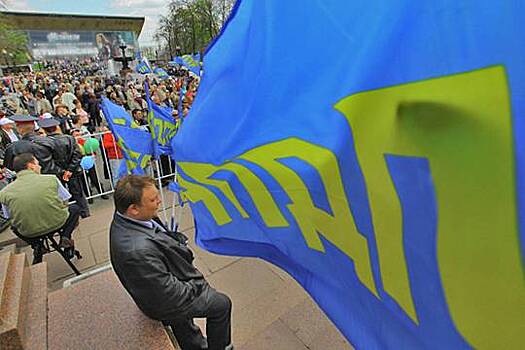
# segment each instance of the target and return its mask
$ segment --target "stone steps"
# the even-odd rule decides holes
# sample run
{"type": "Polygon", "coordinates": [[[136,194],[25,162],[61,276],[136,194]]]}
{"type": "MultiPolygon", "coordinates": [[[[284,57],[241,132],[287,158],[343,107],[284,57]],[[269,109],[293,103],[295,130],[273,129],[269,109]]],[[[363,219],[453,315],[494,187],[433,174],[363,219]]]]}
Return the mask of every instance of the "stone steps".
{"type": "Polygon", "coordinates": [[[30,278],[30,271],[26,266],[25,254],[17,254],[7,253],[9,256],[7,274],[4,281],[2,296],[0,307],[0,349],[12,350],[24,349],[25,335],[25,316],[30,278]]]}
{"type": "Polygon", "coordinates": [[[179,348],[174,344],[160,322],[154,321],[143,315],[120,284],[112,270],[97,274],[80,281],[69,287],[59,290],[48,295],[46,262],[29,266],[24,253],[14,254],[12,248],[0,250],[0,350],[95,349],[122,349],[175,350],[179,348]]]}
{"type": "Polygon", "coordinates": [[[26,334],[24,346],[24,349],[33,350],[47,350],[47,305],[48,301],[47,284],[47,265],[45,262],[28,267],[30,268],[31,274],[31,281],[28,293],[28,301],[26,311],[25,334],[26,334]]]}
{"type": "Polygon", "coordinates": [[[1,302],[3,299],[3,297],[5,286],[6,281],[8,273],[9,263],[11,254],[10,250],[9,252],[4,252],[2,249],[0,252],[0,305],[1,307],[1,302]]]}
{"type": "Polygon", "coordinates": [[[48,334],[49,350],[75,349],[80,350],[103,349],[139,350],[145,349],[152,350],[173,350],[177,349],[172,343],[161,323],[150,319],[143,315],[120,284],[112,270],[108,270],[75,283],[70,286],[51,293],[49,297],[48,320],[49,318],[48,334]]]}
{"type": "Polygon", "coordinates": [[[47,330],[47,265],[44,263],[32,266],[27,266],[25,254],[14,254],[12,249],[0,251],[0,349],[4,350],[47,350],[46,334],[47,330]]]}

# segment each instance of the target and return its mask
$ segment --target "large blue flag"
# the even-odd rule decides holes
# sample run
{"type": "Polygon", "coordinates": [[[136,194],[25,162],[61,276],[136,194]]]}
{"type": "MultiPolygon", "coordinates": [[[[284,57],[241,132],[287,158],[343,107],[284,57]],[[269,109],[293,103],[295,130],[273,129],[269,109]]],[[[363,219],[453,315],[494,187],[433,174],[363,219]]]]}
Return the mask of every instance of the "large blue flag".
{"type": "Polygon", "coordinates": [[[189,118],[175,139],[181,186],[185,188],[195,214],[198,244],[213,252],[261,257],[287,270],[305,288],[357,349],[517,349],[523,346],[525,292],[523,256],[525,247],[525,14],[521,1],[463,0],[422,1],[404,0],[335,0],[326,1],[238,0],[232,19],[205,55],[206,71],[189,118]]]}
{"type": "Polygon", "coordinates": [[[152,140],[150,133],[139,128],[124,108],[113,103],[103,96],[102,101],[101,108],[109,127],[122,151],[125,161],[125,167],[118,171],[120,175],[124,172],[135,174],[144,174],[144,169],[148,164],[153,153],[152,140]]]}
{"type": "Polygon", "coordinates": [[[176,134],[180,125],[180,118],[178,122],[172,117],[173,108],[169,107],[163,107],[156,104],[151,100],[148,83],[144,84],[148,109],[148,122],[153,142],[153,153],[155,158],[163,154],[172,154],[171,147],[171,140],[176,134]]]}
{"type": "Polygon", "coordinates": [[[177,56],[175,59],[174,63],[181,65],[185,67],[195,74],[199,76],[200,76],[200,70],[201,66],[200,62],[201,60],[200,53],[198,53],[194,55],[189,55],[189,54],[181,56],[177,56]]]}

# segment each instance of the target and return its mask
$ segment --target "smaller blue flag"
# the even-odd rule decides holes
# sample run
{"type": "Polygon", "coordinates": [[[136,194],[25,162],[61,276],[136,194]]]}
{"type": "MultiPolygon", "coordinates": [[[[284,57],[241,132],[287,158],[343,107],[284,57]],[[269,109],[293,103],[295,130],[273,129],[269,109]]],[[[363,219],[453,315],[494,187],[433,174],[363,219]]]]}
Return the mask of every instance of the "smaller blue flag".
{"type": "Polygon", "coordinates": [[[176,57],[174,63],[181,65],[185,67],[198,76],[200,76],[201,61],[201,57],[200,53],[198,53],[194,55],[185,55],[176,57]]]}
{"type": "Polygon", "coordinates": [[[162,68],[158,67],[153,70],[153,71],[159,78],[163,80],[169,77],[169,74],[162,68]]]}
{"type": "Polygon", "coordinates": [[[174,119],[172,115],[173,109],[170,107],[165,107],[159,106],[152,101],[150,95],[148,83],[145,83],[146,100],[148,107],[148,122],[150,127],[151,135],[153,142],[153,154],[156,159],[158,155],[167,154],[172,154],[171,147],[171,140],[177,132],[179,127],[179,122],[174,119]]]}
{"type": "Polygon", "coordinates": [[[123,166],[119,169],[119,177],[128,173],[143,175],[144,169],[148,164],[153,152],[151,137],[148,132],[141,129],[134,123],[125,109],[113,103],[103,96],[102,101],[101,108],[109,127],[122,151],[124,157],[126,161],[123,166]]]}
{"type": "Polygon", "coordinates": [[[152,73],[152,70],[147,58],[144,58],[137,64],[136,68],[135,68],[137,73],[143,74],[147,74],[152,73]]]}

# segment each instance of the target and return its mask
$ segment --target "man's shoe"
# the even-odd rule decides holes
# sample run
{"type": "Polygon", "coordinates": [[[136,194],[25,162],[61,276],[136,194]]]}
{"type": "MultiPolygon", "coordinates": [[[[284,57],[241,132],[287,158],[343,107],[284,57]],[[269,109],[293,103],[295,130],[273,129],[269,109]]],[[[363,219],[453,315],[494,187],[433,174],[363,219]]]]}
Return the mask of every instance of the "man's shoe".
{"type": "Polygon", "coordinates": [[[107,195],[103,195],[100,197],[104,200],[108,200],[109,198],[109,196],[107,195]]]}
{"type": "Polygon", "coordinates": [[[90,213],[89,212],[85,213],[87,212],[82,212],[81,214],[80,212],[80,217],[83,218],[85,218],[90,217],[90,213]]]}
{"type": "Polygon", "coordinates": [[[43,256],[46,252],[46,250],[44,246],[41,242],[36,243],[32,244],[33,254],[33,261],[32,263],[33,265],[39,263],[43,261],[43,256]]]}
{"type": "Polygon", "coordinates": [[[60,238],[59,245],[62,248],[74,248],[74,241],[73,239],[61,236],[60,238]]]}
{"type": "Polygon", "coordinates": [[[72,259],[75,255],[74,240],[66,237],[60,237],[60,242],[59,244],[61,248],[63,248],[67,259],[72,259]]]}
{"type": "Polygon", "coordinates": [[[34,265],[42,262],[43,261],[43,257],[42,255],[38,255],[34,254],[33,257],[33,259],[32,264],[34,265]]]}
{"type": "Polygon", "coordinates": [[[40,250],[34,250],[33,253],[33,258],[32,265],[40,263],[43,261],[43,252],[40,250]]]}

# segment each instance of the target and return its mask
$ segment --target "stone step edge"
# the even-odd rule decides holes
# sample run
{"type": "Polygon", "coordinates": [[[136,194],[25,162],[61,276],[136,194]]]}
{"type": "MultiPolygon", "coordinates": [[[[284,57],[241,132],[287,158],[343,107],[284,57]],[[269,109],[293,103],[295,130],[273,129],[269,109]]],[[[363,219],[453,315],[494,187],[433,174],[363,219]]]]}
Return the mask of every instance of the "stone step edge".
{"type": "MultiPolygon", "coordinates": [[[[4,295],[5,294],[6,282],[8,275],[8,271],[10,263],[12,253],[13,252],[9,251],[4,252],[3,250],[0,250],[0,309],[2,308],[1,307],[4,295]]],[[[0,319],[0,324],[2,324],[1,317],[0,319]]]]}
{"type": "Polygon", "coordinates": [[[43,262],[38,264],[27,267],[31,272],[31,280],[29,286],[24,328],[25,332],[25,336],[23,342],[25,350],[47,350],[48,346],[47,341],[47,309],[48,305],[47,278],[47,264],[43,262]]]}
{"type": "Polygon", "coordinates": [[[25,253],[11,255],[5,291],[0,309],[0,318],[2,323],[0,325],[0,349],[8,344],[16,349],[16,346],[22,347],[22,342],[25,336],[24,322],[25,314],[25,310],[27,303],[27,293],[30,281],[30,270],[26,268],[26,262],[25,253]]]}

